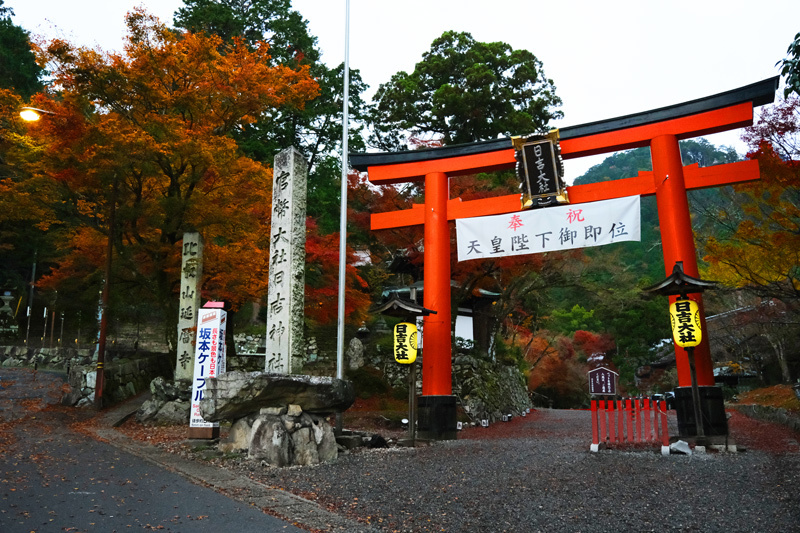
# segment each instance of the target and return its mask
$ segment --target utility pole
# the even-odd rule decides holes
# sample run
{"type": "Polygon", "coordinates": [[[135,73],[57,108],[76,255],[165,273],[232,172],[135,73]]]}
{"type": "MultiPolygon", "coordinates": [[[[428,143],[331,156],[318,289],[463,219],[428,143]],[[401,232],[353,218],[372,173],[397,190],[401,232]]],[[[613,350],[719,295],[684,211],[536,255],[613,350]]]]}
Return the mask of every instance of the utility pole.
{"type": "Polygon", "coordinates": [[[26,348],[29,348],[29,337],[31,325],[31,320],[33,300],[35,283],[35,278],[37,259],[38,250],[34,250],[34,257],[30,285],[30,294],[27,309],[27,319],[26,340],[25,342],[26,348]]]}

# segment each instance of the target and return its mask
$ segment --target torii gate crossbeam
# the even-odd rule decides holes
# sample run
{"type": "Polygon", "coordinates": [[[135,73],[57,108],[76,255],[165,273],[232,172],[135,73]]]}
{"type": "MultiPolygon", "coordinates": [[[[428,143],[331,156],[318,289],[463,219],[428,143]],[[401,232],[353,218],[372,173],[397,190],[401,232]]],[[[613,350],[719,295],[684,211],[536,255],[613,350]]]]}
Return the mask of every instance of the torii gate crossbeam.
{"type": "MultiPolygon", "coordinates": [[[[634,195],[656,195],[666,275],[670,274],[676,261],[682,261],[687,275],[699,277],[686,191],[760,179],[757,161],[749,161],[703,168],[682,165],[678,141],[748,126],[753,123],[753,108],[773,101],[779,83],[777,77],[697,100],[633,115],[560,129],[561,157],[567,159],[647,146],[651,149],[653,170],[631,178],[567,188],[570,204],[577,204],[634,195]]],[[[424,224],[424,307],[439,312],[424,319],[423,391],[420,400],[420,435],[436,439],[455,438],[455,398],[451,396],[450,267],[449,220],[515,212],[520,210],[520,196],[516,195],[469,201],[448,198],[448,177],[514,168],[516,162],[510,138],[456,146],[396,153],[350,154],[351,167],[367,173],[372,184],[387,184],[425,180],[425,202],[410,209],[372,215],[372,230],[424,224]]],[[[724,417],[721,395],[716,393],[707,335],[695,350],[697,382],[705,391],[703,412],[710,418],[724,417]]],[[[676,355],[680,387],[689,387],[692,379],[685,349],[676,347],[676,355]]],[[[705,435],[728,433],[726,423],[724,428],[709,428],[705,435]]],[[[702,297],[693,295],[699,305],[703,316],[702,297]]]]}

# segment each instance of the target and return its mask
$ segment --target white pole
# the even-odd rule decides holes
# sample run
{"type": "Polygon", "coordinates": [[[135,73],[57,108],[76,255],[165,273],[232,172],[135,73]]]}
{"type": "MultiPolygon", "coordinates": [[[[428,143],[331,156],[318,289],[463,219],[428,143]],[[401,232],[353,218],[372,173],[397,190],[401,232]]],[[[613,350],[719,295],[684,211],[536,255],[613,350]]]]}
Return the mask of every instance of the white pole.
{"type": "Polygon", "coordinates": [[[344,343],[345,293],[346,255],[347,220],[347,194],[348,154],[349,89],[349,34],[350,0],[346,0],[345,33],[345,50],[343,80],[342,158],[341,192],[340,231],[339,268],[338,307],[337,352],[337,379],[343,379],[344,343]]]}

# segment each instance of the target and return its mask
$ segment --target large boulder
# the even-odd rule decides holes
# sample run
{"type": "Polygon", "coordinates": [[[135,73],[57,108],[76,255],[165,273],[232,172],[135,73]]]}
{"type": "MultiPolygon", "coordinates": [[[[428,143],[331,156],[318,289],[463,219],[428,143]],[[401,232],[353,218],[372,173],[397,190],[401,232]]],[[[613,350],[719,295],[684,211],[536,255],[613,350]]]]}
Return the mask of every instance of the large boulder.
{"type": "Polygon", "coordinates": [[[259,411],[263,408],[281,408],[293,404],[300,406],[304,412],[323,415],[346,410],[355,400],[355,390],[350,382],[330,377],[279,374],[263,372],[254,372],[250,373],[234,371],[207,380],[200,406],[201,414],[205,421],[235,420],[259,411]]]}
{"type": "Polygon", "coordinates": [[[167,380],[160,376],[153,379],[150,384],[151,397],[165,403],[173,400],[190,401],[192,390],[192,384],[191,380],[167,380]]]}
{"type": "Polygon", "coordinates": [[[350,342],[346,351],[346,355],[350,370],[356,370],[364,366],[365,362],[365,351],[364,346],[360,339],[354,337],[350,342]]]}
{"type": "Polygon", "coordinates": [[[311,465],[335,461],[338,456],[338,447],[332,426],[320,415],[304,412],[295,404],[282,408],[264,408],[261,413],[248,416],[233,423],[227,439],[219,444],[219,450],[225,453],[230,453],[246,451],[249,458],[258,459],[275,466],[311,465]]]}
{"type": "Polygon", "coordinates": [[[252,458],[261,459],[270,464],[281,467],[291,465],[290,447],[291,437],[282,419],[273,415],[263,415],[254,421],[251,431],[251,438],[247,454],[252,458]]]}

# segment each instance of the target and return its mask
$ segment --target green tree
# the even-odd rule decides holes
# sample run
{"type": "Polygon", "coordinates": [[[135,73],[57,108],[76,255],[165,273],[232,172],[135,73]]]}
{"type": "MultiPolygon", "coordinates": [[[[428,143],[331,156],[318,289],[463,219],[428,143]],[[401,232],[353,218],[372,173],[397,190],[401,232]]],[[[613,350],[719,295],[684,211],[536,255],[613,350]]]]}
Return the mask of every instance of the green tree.
{"type": "Polygon", "coordinates": [[[387,83],[380,86],[375,97],[375,110],[371,120],[372,132],[371,143],[384,150],[406,149],[409,137],[436,138],[446,145],[492,139],[498,135],[527,134],[546,130],[551,120],[562,117],[560,98],[556,96],[554,83],[544,75],[542,62],[527,50],[515,50],[503,42],[485,43],[476,41],[470,33],[447,31],[433,42],[412,73],[398,72],[387,83]]]}
{"type": "Polygon", "coordinates": [[[587,310],[579,304],[575,304],[570,310],[566,311],[558,309],[554,309],[547,321],[547,328],[562,334],[570,335],[580,330],[585,331],[597,331],[600,322],[594,316],[594,310],[587,310]]]}
{"type": "MultiPolygon", "coordinates": [[[[217,35],[226,43],[233,38],[242,38],[250,47],[261,41],[269,44],[273,62],[295,66],[307,66],[320,88],[319,96],[300,109],[293,107],[283,107],[264,111],[255,122],[246,125],[234,135],[241,147],[250,157],[267,164],[271,164],[275,154],[288,146],[296,146],[304,155],[309,164],[309,174],[307,214],[317,220],[321,231],[328,233],[338,230],[341,169],[342,101],[344,64],[330,68],[321,62],[321,55],[317,47],[317,38],[309,33],[307,20],[291,7],[290,0],[184,0],[185,6],[175,13],[175,26],[194,32],[200,31],[217,35]]],[[[361,96],[367,88],[358,70],[350,70],[349,109],[352,125],[348,142],[352,151],[361,150],[365,147],[359,124],[365,120],[368,107],[361,96]]]]}
{"type": "Polygon", "coordinates": [[[789,46],[787,50],[787,57],[777,63],[777,65],[781,65],[781,73],[785,78],[786,86],[784,90],[784,95],[787,99],[790,94],[794,93],[800,96],[800,33],[797,33],[793,41],[789,46]]]}
{"type": "Polygon", "coordinates": [[[13,23],[11,19],[13,12],[12,8],[3,7],[4,0],[0,0],[0,74],[0,87],[12,89],[26,99],[42,88],[41,78],[42,70],[37,64],[31,45],[28,32],[13,23]]]}
{"type": "Polygon", "coordinates": [[[262,40],[270,46],[273,64],[286,64],[297,61],[318,62],[317,39],[308,33],[306,20],[296,11],[291,10],[291,0],[184,0],[185,7],[179,8],[174,17],[175,26],[195,33],[200,32],[219,36],[224,43],[235,37],[241,37],[251,44],[262,40]]]}

